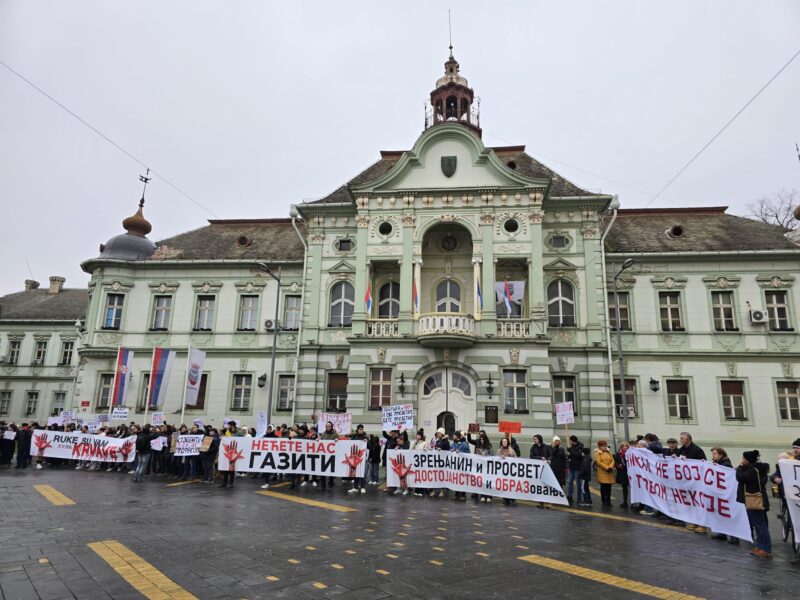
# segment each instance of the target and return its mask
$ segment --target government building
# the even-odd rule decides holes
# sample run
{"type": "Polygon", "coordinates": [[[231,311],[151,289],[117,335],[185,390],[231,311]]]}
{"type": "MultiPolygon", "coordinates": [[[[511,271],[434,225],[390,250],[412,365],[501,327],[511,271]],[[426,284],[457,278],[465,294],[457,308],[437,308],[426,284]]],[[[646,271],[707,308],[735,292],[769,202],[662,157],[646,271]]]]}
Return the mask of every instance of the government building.
{"type": "Polygon", "coordinates": [[[108,412],[118,347],[134,350],[131,387],[126,402],[133,420],[143,420],[153,347],[173,348],[179,353],[163,409],[169,423],[180,419],[188,347],[207,351],[197,407],[185,407],[185,422],[197,419],[219,426],[226,416],[255,427],[256,413],[270,409],[272,423],[313,422],[319,412],[349,412],[371,432],[381,431],[381,407],[413,402],[418,426],[430,435],[439,427],[464,430],[477,422],[495,438],[501,421],[521,422],[524,443],[534,434],[565,436],[567,429],[556,423],[555,404],[572,401],[575,415],[569,431],[587,443],[602,438],[622,439],[626,419],[632,435],[654,432],[664,439],[688,430],[706,450],[713,445],[769,451],[786,447],[800,430],[800,346],[796,329],[800,311],[796,284],[800,251],[782,228],[728,214],[724,207],[680,209],[620,209],[615,197],[582,189],[526,154],[524,146],[486,147],[473,92],[451,52],[432,93],[424,130],[410,150],[381,152],[378,160],[324,198],[291,206],[290,218],[211,220],[203,227],[153,243],[142,206],[83,268],[90,276],[88,290],[63,289],[63,280],[52,277],[50,290],[30,289],[0,299],[0,419],[42,422],[66,407],[92,415],[108,412]],[[621,343],[624,378],[620,381],[617,336],[621,343]]]}

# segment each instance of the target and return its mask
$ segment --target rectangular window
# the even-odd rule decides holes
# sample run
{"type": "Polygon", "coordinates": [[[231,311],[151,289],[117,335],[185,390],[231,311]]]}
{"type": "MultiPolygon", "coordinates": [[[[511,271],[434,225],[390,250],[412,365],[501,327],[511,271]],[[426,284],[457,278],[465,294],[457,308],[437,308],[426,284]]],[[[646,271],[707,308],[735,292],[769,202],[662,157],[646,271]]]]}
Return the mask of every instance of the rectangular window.
{"type": "Polygon", "coordinates": [[[554,404],[569,402],[573,402],[573,409],[576,415],[577,414],[576,389],[576,382],[575,377],[569,376],[555,376],[553,379],[553,400],[554,404]]]}
{"type": "Polygon", "coordinates": [[[53,393],[53,400],[51,409],[50,416],[59,416],[61,411],[65,410],[66,398],[66,392],[58,391],[53,393]]]}
{"type": "Polygon", "coordinates": [[[8,415],[10,411],[12,398],[12,391],[8,390],[3,390],[5,391],[0,391],[0,415],[8,415]]]}
{"type": "MultiPolygon", "coordinates": [[[[635,418],[637,415],[636,380],[625,378],[625,397],[627,405],[628,418],[635,418]]],[[[620,381],[617,377],[614,381],[614,386],[615,408],[619,417],[624,417],[620,381]]]]}
{"type": "Polygon", "coordinates": [[[286,411],[291,410],[293,399],[294,401],[294,376],[290,375],[280,375],[278,381],[279,393],[277,410],[282,411],[286,411]]]}
{"type": "Polygon", "coordinates": [[[328,399],[327,406],[329,412],[346,412],[347,390],[348,377],[346,373],[328,373],[328,399]]]}
{"type": "Polygon", "coordinates": [[[391,369],[379,368],[375,368],[370,370],[370,403],[369,408],[372,410],[378,410],[384,406],[389,406],[391,403],[392,373],[391,369]]]}
{"type": "Polygon", "coordinates": [[[238,330],[243,331],[255,331],[257,327],[258,315],[258,305],[259,299],[257,295],[240,295],[239,321],[238,330]]]}
{"type": "Polygon", "coordinates": [[[21,341],[17,340],[11,340],[9,343],[9,350],[7,360],[8,364],[16,364],[19,362],[19,358],[21,347],[21,341]]]}
{"type": "Polygon", "coordinates": [[[666,384],[668,405],[668,414],[671,419],[691,419],[691,405],[689,391],[689,382],[686,380],[667,380],[666,384]]]}
{"type": "Polygon", "coordinates": [[[111,329],[120,330],[124,299],[124,294],[115,294],[111,293],[107,295],[107,299],[103,329],[111,329]]]}
{"type": "Polygon", "coordinates": [[[151,373],[147,372],[142,374],[142,381],[137,400],[136,407],[136,412],[141,413],[145,412],[146,404],[149,391],[150,374],[151,373]]]}
{"type": "Polygon", "coordinates": [[[43,365],[45,361],[47,349],[47,341],[40,340],[35,342],[34,363],[36,365],[43,365]]]}
{"type": "Polygon", "coordinates": [[[301,314],[301,296],[295,295],[285,295],[284,314],[284,320],[283,329],[290,330],[298,330],[300,326],[301,314]]]}
{"type": "Polygon", "coordinates": [[[721,381],[721,388],[723,411],[725,420],[734,421],[743,421],[747,420],[746,402],[744,392],[744,383],[741,381],[721,381]]]}
{"type": "Polygon", "coordinates": [[[110,400],[114,378],[114,374],[101,374],[99,381],[98,392],[96,406],[97,409],[108,409],[110,405],[110,400]]]}
{"type": "Polygon", "coordinates": [[[782,290],[776,291],[766,291],[765,296],[770,330],[777,331],[783,331],[790,330],[788,307],[787,292],[782,290]]]}
{"type": "MultiPolygon", "coordinates": [[[[629,292],[618,292],[619,302],[620,331],[631,331],[630,323],[629,300],[629,292]]],[[[615,296],[614,292],[608,292],[608,311],[609,322],[612,329],[616,330],[617,324],[615,296]]]]}
{"type": "Polygon", "coordinates": [[[716,291],[711,293],[712,307],[715,331],[738,331],[735,321],[734,310],[733,292],[727,291],[716,291]]]}
{"type": "Polygon", "coordinates": [[[151,331],[167,331],[169,326],[170,320],[172,300],[172,296],[168,295],[158,295],[154,297],[153,306],[153,312],[151,324],[151,331]]]}
{"type": "Polygon", "coordinates": [[[799,386],[798,382],[781,381],[777,383],[779,411],[781,420],[786,421],[800,421],[800,401],[799,386]]]}
{"type": "Polygon", "coordinates": [[[197,305],[194,329],[196,331],[211,331],[213,323],[215,299],[215,296],[211,295],[202,295],[197,297],[197,305]]]}
{"type": "Polygon", "coordinates": [[[29,391],[26,395],[26,399],[24,415],[26,417],[34,417],[37,413],[38,406],[39,392],[37,391],[29,391]]]}
{"type": "Polygon", "coordinates": [[[503,377],[505,408],[505,413],[510,413],[527,412],[527,396],[526,373],[524,370],[504,370],[503,377]]]}
{"type": "Polygon", "coordinates": [[[61,355],[59,365],[65,366],[66,365],[70,365],[72,361],[74,349],[74,341],[63,341],[61,348],[61,355]]]}
{"type": "Polygon", "coordinates": [[[249,410],[252,392],[252,375],[248,374],[234,374],[232,387],[231,410],[244,411],[249,410]]]}
{"type": "Polygon", "coordinates": [[[660,315],[662,331],[684,331],[681,321],[680,306],[680,292],[659,292],[660,315]]]}

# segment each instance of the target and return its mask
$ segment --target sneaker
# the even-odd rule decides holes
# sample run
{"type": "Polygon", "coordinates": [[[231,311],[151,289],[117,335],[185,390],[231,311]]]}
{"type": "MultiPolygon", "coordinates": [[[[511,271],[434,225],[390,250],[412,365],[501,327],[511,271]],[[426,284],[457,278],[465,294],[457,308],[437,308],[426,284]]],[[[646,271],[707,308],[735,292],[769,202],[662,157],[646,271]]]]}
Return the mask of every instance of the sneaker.
{"type": "Polygon", "coordinates": [[[357,489],[354,487],[353,487],[346,492],[350,494],[354,493],[358,493],[358,489],[357,489]]]}
{"type": "Polygon", "coordinates": [[[490,497],[486,499],[487,504],[488,503],[492,503],[492,498],[490,497]]]}
{"type": "Polygon", "coordinates": [[[315,481],[313,481],[312,484],[313,487],[317,487],[317,482],[315,481]]]}
{"type": "Polygon", "coordinates": [[[445,493],[443,489],[442,491],[439,492],[439,497],[441,498],[445,497],[445,493]]]}
{"type": "Polygon", "coordinates": [[[408,495],[408,490],[404,490],[402,493],[403,497],[404,496],[408,495]]]}
{"type": "Polygon", "coordinates": [[[366,489],[365,488],[361,488],[360,491],[361,494],[365,494],[366,493],[366,489]]]}
{"type": "Polygon", "coordinates": [[[270,487],[268,482],[259,487],[261,487],[261,489],[268,489],[270,487]]]}
{"type": "Polygon", "coordinates": [[[687,530],[694,531],[696,530],[696,526],[692,524],[688,524],[688,523],[685,526],[687,530]]]}
{"type": "Polygon", "coordinates": [[[422,497],[423,495],[422,493],[416,492],[414,494],[415,497],[422,497]]]}
{"type": "Polygon", "coordinates": [[[78,464],[75,468],[75,470],[81,470],[81,466],[79,465],[78,464]]]}
{"type": "Polygon", "coordinates": [[[480,502],[484,502],[484,503],[486,502],[486,498],[482,497],[480,498],[480,502]]]}
{"type": "MultiPolygon", "coordinates": [[[[307,486],[308,482],[307,481],[303,481],[302,483],[301,481],[300,487],[304,487],[307,486]]],[[[313,484],[316,486],[316,483],[313,484]]]]}
{"type": "Polygon", "coordinates": [[[110,472],[114,470],[114,469],[110,467],[105,470],[108,472],[110,472]]]}
{"type": "Polygon", "coordinates": [[[393,494],[396,495],[398,495],[402,493],[402,491],[399,487],[397,490],[395,490],[393,494]]]}
{"type": "Polygon", "coordinates": [[[640,511],[640,514],[646,516],[653,516],[656,514],[655,511],[644,510],[644,509],[640,511]]]}
{"type": "Polygon", "coordinates": [[[39,470],[43,469],[43,466],[39,463],[36,464],[36,469],[39,470]]]}

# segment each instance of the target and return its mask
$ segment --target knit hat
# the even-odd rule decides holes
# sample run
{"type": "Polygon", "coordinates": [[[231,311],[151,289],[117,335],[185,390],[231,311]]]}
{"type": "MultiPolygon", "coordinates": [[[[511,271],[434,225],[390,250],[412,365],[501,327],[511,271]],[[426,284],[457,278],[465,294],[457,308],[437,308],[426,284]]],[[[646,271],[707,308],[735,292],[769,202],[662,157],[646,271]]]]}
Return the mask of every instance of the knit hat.
{"type": "Polygon", "coordinates": [[[436,432],[437,434],[446,435],[446,431],[444,428],[440,428],[436,430],[436,432]]]}
{"type": "Polygon", "coordinates": [[[674,438],[669,438],[667,441],[668,445],[669,443],[673,443],[677,444],[679,442],[674,438]]]}
{"type": "Polygon", "coordinates": [[[571,435],[569,439],[571,442],[576,443],[578,442],[578,439],[576,435],[571,435]]]}
{"type": "Polygon", "coordinates": [[[758,460],[760,454],[758,450],[754,450],[750,451],[745,451],[743,454],[744,459],[748,461],[751,464],[755,464],[758,460]]]}
{"type": "Polygon", "coordinates": [[[556,441],[561,442],[561,440],[559,436],[553,436],[552,441],[554,444],[556,441]]]}
{"type": "Polygon", "coordinates": [[[800,448],[800,438],[798,438],[792,443],[792,447],[795,448],[800,448]]]}

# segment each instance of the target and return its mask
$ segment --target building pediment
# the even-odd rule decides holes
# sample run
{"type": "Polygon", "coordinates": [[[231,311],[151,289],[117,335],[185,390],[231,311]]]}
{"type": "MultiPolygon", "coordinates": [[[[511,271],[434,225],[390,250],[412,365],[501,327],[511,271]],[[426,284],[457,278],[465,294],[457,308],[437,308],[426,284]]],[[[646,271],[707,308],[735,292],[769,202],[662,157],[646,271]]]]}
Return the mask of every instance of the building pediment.
{"type": "Polygon", "coordinates": [[[562,258],[559,258],[543,266],[543,270],[548,271],[575,271],[578,267],[569,261],[562,258]]]}
{"type": "Polygon", "coordinates": [[[355,273],[355,268],[351,264],[346,261],[341,261],[326,271],[334,273],[355,273]]]}

